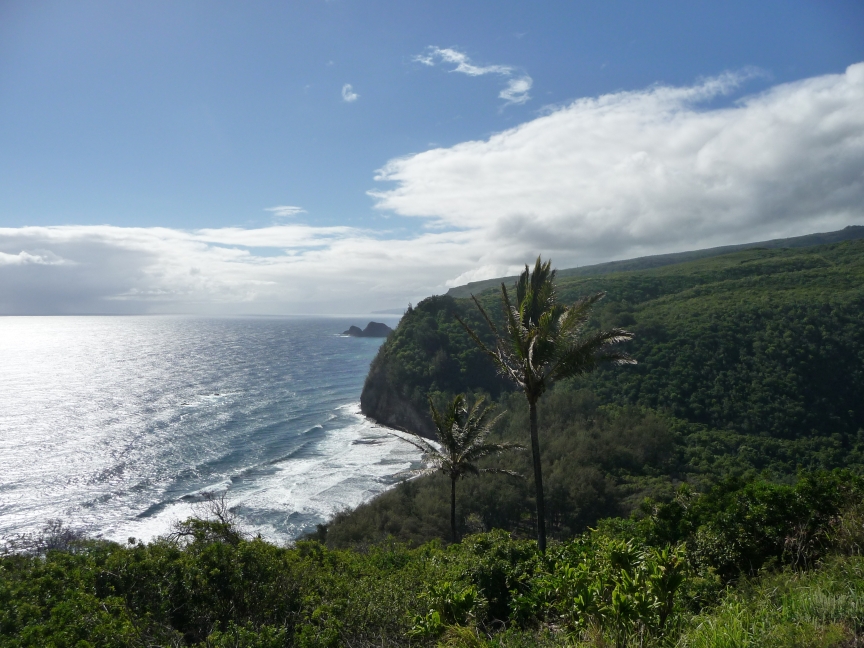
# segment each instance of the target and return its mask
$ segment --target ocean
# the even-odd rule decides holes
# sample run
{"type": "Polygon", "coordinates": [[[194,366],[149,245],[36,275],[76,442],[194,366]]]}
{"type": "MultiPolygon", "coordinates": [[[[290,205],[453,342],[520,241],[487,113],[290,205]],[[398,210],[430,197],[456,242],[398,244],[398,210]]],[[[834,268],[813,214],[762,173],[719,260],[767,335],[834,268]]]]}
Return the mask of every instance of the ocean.
{"type": "MultiPolygon", "coordinates": [[[[205,492],[225,497],[243,530],[280,543],[295,539],[342,510],[358,506],[403,479],[420,459],[417,450],[359,414],[359,397],[369,365],[383,340],[341,336],[350,324],[365,325],[361,319],[146,317],[0,317],[0,538],[39,531],[50,520],[58,520],[90,536],[122,541],[130,537],[148,540],[169,532],[175,522],[203,512],[205,492]]],[[[395,318],[379,318],[395,327],[395,318]]]]}

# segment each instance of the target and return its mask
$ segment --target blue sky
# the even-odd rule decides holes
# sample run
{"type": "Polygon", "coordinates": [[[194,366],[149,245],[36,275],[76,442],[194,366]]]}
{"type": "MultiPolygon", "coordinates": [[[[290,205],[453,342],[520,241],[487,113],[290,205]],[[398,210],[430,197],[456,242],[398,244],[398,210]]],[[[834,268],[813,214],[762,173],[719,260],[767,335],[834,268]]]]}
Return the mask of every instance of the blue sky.
{"type": "Polygon", "coordinates": [[[860,64],[864,59],[864,6],[859,2],[352,2],[348,0],[279,2],[7,2],[0,3],[0,229],[0,312],[338,312],[395,307],[468,280],[509,272],[541,252],[561,267],[863,223],[859,202],[862,180],[860,64]],[[750,142],[749,127],[774,156],[757,167],[733,142],[750,142]],[[805,162],[812,134],[834,128],[815,148],[821,163],[805,162]],[[314,287],[314,298],[293,287],[303,281],[314,287]]]}

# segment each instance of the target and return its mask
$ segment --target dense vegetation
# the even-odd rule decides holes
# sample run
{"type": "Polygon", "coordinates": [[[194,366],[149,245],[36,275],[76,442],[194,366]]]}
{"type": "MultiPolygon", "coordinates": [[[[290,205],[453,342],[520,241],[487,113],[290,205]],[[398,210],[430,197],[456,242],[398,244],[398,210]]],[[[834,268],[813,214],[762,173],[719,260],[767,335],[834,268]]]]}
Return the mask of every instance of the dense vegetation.
{"type": "MultiPolygon", "coordinates": [[[[625,349],[639,361],[638,366],[600,370],[588,377],[559,385],[539,401],[541,442],[552,535],[563,538],[580,531],[604,517],[629,514],[644,497],[667,498],[683,480],[700,489],[728,476],[765,474],[780,481],[791,479],[800,468],[864,468],[864,240],[798,249],[756,249],[645,271],[559,279],[558,296],[565,303],[602,289],[608,297],[595,308],[595,328],[626,327],[637,335],[625,349]]],[[[497,433],[506,441],[526,443],[528,424],[524,400],[514,396],[454,319],[457,313],[476,322],[476,310],[468,300],[433,296],[409,311],[373,363],[364,393],[364,410],[386,423],[389,411],[376,395],[383,394],[423,417],[427,391],[445,398],[460,392],[482,391],[498,399],[505,413],[497,433]]],[[[405,485],[349,515],[341,516],[329,530],[334,547],[391,535],[420,542],[445,535],[446,489],[434,480],[405,485]]],[[[529,535],[533,522],[529,483],[505,478],[462,482],[459,517],[463,531],[502,528],[529,535]]],[[[499,465],[530,475],[530,465],[526,456],[502,458],[499,465]]],[[[491,314],[501,313],[495,292],[479,296],[491,314]]]]}
{"type": "Polygon", "coordinates": [[[126,545],[73,539],[57,541],[57,527],[47,544],[36,542],[0,558],[0,646],[118,646],[282,647],[287,646],[534,646],[559,645],[660,646],[844,646],[864,629],[864,561],[859,555],[864,539],[864,482],[850,473],[804,473],[793,485],[729,479],[699,496],[683,486],[668,503],[645,502],[642,518],[607,520],[600,528],[552,545],[544,556],[534,543],[500,531],[474,535],[446,548],[435,542],[415,548],[390,542],[359,550],[332,550],[313,540],[288,548],[245,537],[224,518],[186,521],[173,535],[146,545],[132,540],[126,545]]]}

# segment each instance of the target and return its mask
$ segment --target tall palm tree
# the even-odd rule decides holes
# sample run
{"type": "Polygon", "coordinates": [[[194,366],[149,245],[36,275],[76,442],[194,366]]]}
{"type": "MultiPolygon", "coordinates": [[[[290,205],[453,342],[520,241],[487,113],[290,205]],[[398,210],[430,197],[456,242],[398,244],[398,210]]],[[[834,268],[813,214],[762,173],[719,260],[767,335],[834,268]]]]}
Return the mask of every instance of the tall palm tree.
{"type": "Polygon", "coordinates": [[[439,412],[430,398],[429,403],[440,447],[436,447],[415,432],[410,432],[414,438],[399,437],[421,450],[428,465],[415,474],[431,474],[440,471],[448,475],[451,481],[451,502],[450,519],[453,542],[458,540],[456,525],[456,481],[467,475],[477,475],[481,473],[502,473],[521,476],[512,471],[490,468],[480,468],[475,464],[481,458],[510,450],[525,449],[522,445],[510,443],[487,443],[486,439],[498,417],[490,420],[495,406],[484,406],[484,398],[480,398],[468,409],[464,395],[460,394],[453,399],[443,412],[439,412]]]}
{"type": "Polygon", "coordinates": [[[594,304],[605,296],[602,292],[583,298],[570,307],[558,303],[553,284],[555,273],[549,260],[543,264],[539,255],[532,273],[527,264],[516,285],[516,305],[511,303],[506,286],[502,282],[501,291],[502,306],[506,327],[502,333],[476,298],[471,296],[495,337],[495,347],[489,348],[461,318],[456,318],[480,348],[491,357],[499,372],[511,380],[524,392],[529,408],[530,432],[536,496],[538,547],[546,552],[545,509],[537,421],[537,402],[553,381],[590,372],[603,362],[618,364],[635,364],[636,360],[613,347],[619,343],[632,339],[632,333],[618,328],[591,333],[584,332],[594,304]]]}

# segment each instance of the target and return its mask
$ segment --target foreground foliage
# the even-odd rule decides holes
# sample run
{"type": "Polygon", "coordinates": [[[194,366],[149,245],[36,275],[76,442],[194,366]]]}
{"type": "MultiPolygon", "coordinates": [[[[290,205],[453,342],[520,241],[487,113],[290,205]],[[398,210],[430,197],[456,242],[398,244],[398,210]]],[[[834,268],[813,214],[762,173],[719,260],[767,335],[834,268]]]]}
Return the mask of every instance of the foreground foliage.
{"type": "Polygon", "coordinates": [[[858,556],[864,534],[864,482],[848,473],[812,473],[787,486],[759,480],[724,484],[701,496],[682,490],[670,504],[647,504],[641,518],[605,520],[598,528],[566,542],[553,542],[544,556],[533,541],[515,539],[503,530],[474,535],[448,547],[433,542],[416,548],[388,542],[361,550],[330,550],[313,540],[282,548],[258,539],[247,539],[224,521],[187,521],[183,533],[148,544],[72,540],[64,549],[41,550],[48,544],[35,545],[32,553],[9,553],[0,560],[0,646],[205,646],[209,647],[354,646],[535,646],[558,645],[627,646],[736,646],[763,645],[840,646],[862,631],[864,592],[864,561],[858,556]]]}
{"type": "Polygon", "coordinates": [[[864,618],[864,561],[860,557],[832,559],[823,567],[813,572],[800,573],[788,570],[748,583],[736,590],[732,590],[719,606],[687,620],[688,626],[679,641],[681,648],[711,648],[725,646],[745,648],[773,648],[804,647],[821,648],[853,646],[860,644],[864,618]]]}

